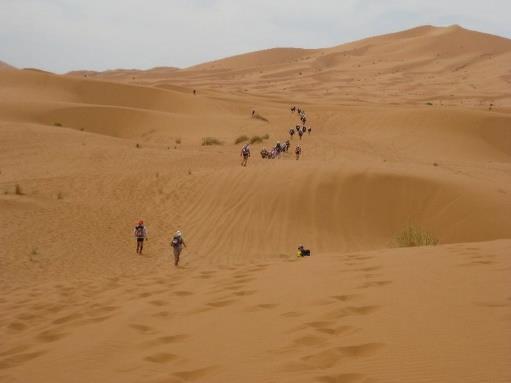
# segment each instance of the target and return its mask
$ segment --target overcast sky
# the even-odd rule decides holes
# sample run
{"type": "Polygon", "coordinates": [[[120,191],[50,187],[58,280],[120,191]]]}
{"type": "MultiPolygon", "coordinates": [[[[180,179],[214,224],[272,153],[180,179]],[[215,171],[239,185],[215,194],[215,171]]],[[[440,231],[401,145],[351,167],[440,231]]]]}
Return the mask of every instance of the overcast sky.
{"type": "Polygon", "coordinates": [[[425,24],[440,25],[460,24],[464,27],[511,38],[511,0],[244,0],[0,0],[0,60],[18,67],[35,67],[60,73],[77,69],[150,68],[156,66],[171,66],[184,67],[240,53],[275,47],[293,47],[316,48],[332,46],[374,35],[397,31],[425,24]]]}

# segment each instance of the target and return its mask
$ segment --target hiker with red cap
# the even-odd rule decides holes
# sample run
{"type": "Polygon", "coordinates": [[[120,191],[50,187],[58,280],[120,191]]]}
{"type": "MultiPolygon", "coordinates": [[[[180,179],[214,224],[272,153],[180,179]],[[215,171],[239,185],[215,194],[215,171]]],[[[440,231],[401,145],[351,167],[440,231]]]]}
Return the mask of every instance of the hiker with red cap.
{"type": "Polygon", "coordinates": [[[136,238],[137,242],[137,254],[143,255],[142,254],[144,240],[146,240],[147,238],[147,230],[144,224],[143,220],[140,220],[134,229],[134,237],[136,238]]]}

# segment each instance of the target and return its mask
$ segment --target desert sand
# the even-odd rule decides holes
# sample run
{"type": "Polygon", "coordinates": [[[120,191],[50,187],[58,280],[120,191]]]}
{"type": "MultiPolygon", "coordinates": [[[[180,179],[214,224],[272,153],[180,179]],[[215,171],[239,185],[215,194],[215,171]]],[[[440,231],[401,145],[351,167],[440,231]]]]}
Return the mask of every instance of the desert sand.
{"type": "Polygon", "coordinates": [[[148,70],[75,71],[64,76],[0,63],[0,242],[0,382],[147,382],[151,383],[196,382],[511,382],[511,72],[511,40],[460,28],[426,26],[323,49],[279,48],[237,56],[182,69],[161,67],[148,70]],[[303,156],[298,162],[291,153],[278,160],[262,160],[258,151],[285,139],[298,118],[288,110],[293,104],[304,108],[313,133],[302,138],[303,156]],[[397,248],[395,235],[410,224],[416,224],[439,239],[439,246],[397,248]],[[238,136],[270,135],[270,139],[254,146],[247,168],[240,167],[238,136]],[[169,240],[179,228],[187,241],[180,268],[173,267],[169,240]],[[142,217],[150,234],[142,256],[136,255],[132,229],[142,217]],[[295,257],[300,242],[313,251],[310,258],[295,257]],[[201,146],[203,137],[216,137],[223,145],[201,146]]]}

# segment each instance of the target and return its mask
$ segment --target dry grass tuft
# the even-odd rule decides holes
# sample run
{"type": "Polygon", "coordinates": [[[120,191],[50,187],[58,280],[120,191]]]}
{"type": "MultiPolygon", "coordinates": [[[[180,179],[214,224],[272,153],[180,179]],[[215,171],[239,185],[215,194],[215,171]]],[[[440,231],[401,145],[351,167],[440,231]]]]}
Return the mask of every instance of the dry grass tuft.
{"type": "Polygon", "coordinates": [[[409,247],[430,246],[434,246],[438,244],[439,240],[430,233],[413,224],[410,224],[399,233],[396,235],[395,240],[399,247],[409,247]]]}

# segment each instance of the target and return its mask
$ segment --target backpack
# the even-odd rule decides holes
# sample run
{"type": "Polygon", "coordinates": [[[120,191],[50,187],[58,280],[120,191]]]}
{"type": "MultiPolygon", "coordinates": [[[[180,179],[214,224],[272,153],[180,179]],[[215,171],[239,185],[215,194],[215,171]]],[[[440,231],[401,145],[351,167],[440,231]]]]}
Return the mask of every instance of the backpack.
{"type": "Polygon", "coordinates": [[[181,245],[183,241],[181,237],[174,236],[171,242],[171,246],[174,247],[180,246],[181,245]]]}
{"type": "Polygon", "coordinates": [[[135,236],[138,238],[144,238],[144,227],[143,225],[139,225],[135,227],[135,236]]]}

